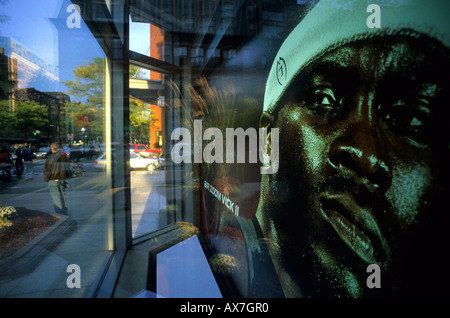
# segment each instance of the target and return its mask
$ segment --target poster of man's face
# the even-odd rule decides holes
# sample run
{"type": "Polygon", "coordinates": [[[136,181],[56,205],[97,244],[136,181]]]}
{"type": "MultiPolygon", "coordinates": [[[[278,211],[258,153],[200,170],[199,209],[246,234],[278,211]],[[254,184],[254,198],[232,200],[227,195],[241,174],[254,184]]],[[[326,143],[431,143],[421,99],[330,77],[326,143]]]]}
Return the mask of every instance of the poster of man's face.
{"type": "MultiPolygon", "coordinates": [[[[444,1],[381,1],[375,7],[364,1],[323,1],[318,2],[285,39],[274,60],[267,81],[260,125],[270,131],[276,128],[278,135],[278,171],[261,176],[261,189],[253,225],[260,241],[264,241],[283,297],[376,297],[437,296],[448,295],[445,262],[449,259],[448,212],[448,181],[449,137],[448,112],[450,93],[448,75],[450,70],[449,3],[444,1]]],[[[257,271],[260,250],[254,253],[248,264],[251,281],[249,285],[264,286],[264,271],[257,271]]],[[[269,132],[266,142],[268,151],[272,142],[269,132]]]]}
{"type": "MultiPolygon", "coordinates": [[[[323,36],[330,45],[293,70],[289,68],[296,61],[302,63],[301,52],[290,52],[303,48],[300,44],[288,44],[280,51],[280,58],[293,60],[284,72],[296,71],[283,90],[268,93],[269,101],[262,121],[279,130],[280,155],[279,172],[266,178],[266,190],[262,194],[258,215],[264,235],[277,242],[276,247],[272,249],[275,265],[284,277],[281,282],[286,294],[293,296],[344,296],[357,297],[375,295],[431,294],[438,290],[422,290],[436,285],[431,270],[441,268],[440,260],[449,257],[443,233],[446,218],[443,202],[448,193],[447,163],[449,146],[449,131],[447,123],[449,52],[445,43],[414,24],[396,24],[400,18],[387,18],[377,31],[363,32],[360,27],[351,25],[341,32],[339,41],[323,36]]],[[[332,10],[324,7],[331,3],[319,3],[311,14],[332,10]]],[[[311,23],[325,32],[320,22],[305,19],[302,23],[311,23]]],[[[437,16],[436,20],[423,22],[428,26],[440,23],[437,16]]],[[[287,40],[296,41],[295,32],[287,40]]],[[[405,5],[404,14],[409,14],[405,5]]]]}

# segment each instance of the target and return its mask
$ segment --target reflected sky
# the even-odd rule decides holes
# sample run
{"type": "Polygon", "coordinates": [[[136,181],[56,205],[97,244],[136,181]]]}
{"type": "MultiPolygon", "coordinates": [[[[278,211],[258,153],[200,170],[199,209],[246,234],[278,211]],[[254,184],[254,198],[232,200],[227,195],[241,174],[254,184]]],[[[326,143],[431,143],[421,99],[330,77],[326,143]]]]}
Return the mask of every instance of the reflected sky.
{"type": "Polygon", "coordinates": [[[11,37],[42,57],[45,60],[56,65],[58,64],[58,54],[57,31],[54,25],[49,18],[56,18],[64,0],[50,1],[18,0],[7,0],[5,4],[0,4],[0,10],[4,15],[8,16],[8,21],[0,23],[0,36],[11,37]]]}
{"type": "MultiPolygon", "coordinates": [[[[35,80],[31,83],[19,81],[19,88],[26,88],[30,86],[44,92],[49,91],[68,91],[62,82],[66,80],[74,80],[73,71],[76,66],[88,63],[96,57],[104,57],[104,53],[84,22],[81,20],[80,28],[68,28],[66,21],[72,12],[67,12],[67,8],[72,2],[68,0],[41,1],[29,0],[2,0],[0,4],[0,14],[8,17],[6,21],[0,22],[0,36],[12,38],[47,63],[57,67],[59,81],[49,83],[45,80],[35,80]]],[[[149,54],[150,35],[149,24],[137,23],[130,23],[130,49],[145,55],[149,54]]]]}
{"type": "MultiPolygon", "coordinates": [[[[72,3],[68,0],[47,1],[19,0],[5,0],[0,5],[1,14],[7,16],[7,21],[0,23],[0,36],[14,39],[26,52],[30,52],[47,63],[57,68],[57,79],[50,79],[42,72],[34,75],[32,80],[25,80],[26,74],[19,70],[19,88],[27,88],[31,87],[43,92],[56,91],[68,91],[62,82],[68,80],[74,80],[73,70],[76,66],[85,64],[92,61],[96,57],[104,57],[104,53],[84,22],[81,20],[80,28],[68,28],[66,21],[72,12],[67,12],[67,7],[72,3]]],[[[14,49],[5,49],[5,54],[10,56],[14,49]]]]}

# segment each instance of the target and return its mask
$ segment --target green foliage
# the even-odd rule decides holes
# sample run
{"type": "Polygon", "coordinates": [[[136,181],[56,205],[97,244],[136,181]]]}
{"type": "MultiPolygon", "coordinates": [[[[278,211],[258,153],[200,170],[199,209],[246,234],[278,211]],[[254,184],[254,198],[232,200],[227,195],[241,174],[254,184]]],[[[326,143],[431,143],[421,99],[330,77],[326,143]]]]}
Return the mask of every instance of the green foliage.
{"type": "Polygon", "coordinates": [[[150,126],[154,124],[156,120],[156,115],[152,114],[149,105],[139,100],[130,97],[129,105],[130,111],[130,140],[150,140],[150,126]]]}
{"type": "Polygon", "coordinates": [[[131,65],[130,63],[129,70],[130,78],[140,79],[144,79],[144,73],[141,68],[137,67],[139,66],[131,65]]]}
{"type": "Polygon", "coordinates": [[[10,106],[10,100],[0,100],[0,133],[10,133],[15,131],[24,135],[26,140],[35,130],[45,130],[49,123],[49,116],[47,107],[40,104],[34,101],[14,101],[14,111],[11,111],[10,106]]]}
{"type": "Polygon", "coordinates": [[[15,129],[23,132],[27,136],[36,130],[43,130],[49,123],[49,119],[48,110],[46,106],[41,105],[34,101],[23,101],[16,104],[13,116],[15,117],[15,129]]]}
{"type": "Polygon", "coordinates": [[[63,81],[62,83],[69,89],[67,93],[81,100],[85,104],[95,107],[103,107],[104,102],[105,60],[102,58],[94,58],[94,62],[87,62],[86,64],[77,66],[73,71],[76,81],[63,81]]]}
{"type": "Polygon", "coordinates": [[[16,213],[16,209],[14,207],[10,206],[3,207],[0,201],[0,229],[7,227],[9,227],[13,224],[12,223],[9,219],[12,214],[16,213]]]}
{"type": "MultiPolygon", "coordinates": [[[[89,133],[90,137],[101,136],[103,132],[104,91],[105,73],[105,58],[96,58],[91,62],[77,66],[73,72],[76,80],[72,81],[64,81],[63,83],[68,89],[67,93],[72,96],[80,100],[65,104],[63,113],[69,121],[73,123],[75,131],[85,128],[89,133]]],[[[155,116],[151,113],[149,105],[142,102],[136,99],[130,98],[129,102],[130,116],[130,137],[133,139],[141,139],[148,140],[150,125],[155,121],[155,116]]],[[[130,73],[135,78],[143,78],[143,73],[137,66],[130,65],[130,73]]]]}
{"type": "Polygon", "coordinates": [[[13,114],[10,110],[9,100],[0,100],[0,134],[7,133],[12,128],[13,118],[13,114]]]}
{"type": "Polygon", "coordinates": [[[90,140],[102,135],[103,135],[104,90],[105,76],[105,58],[94,58],[93,62],[88,62],[82,65],[77,66],[73,71],[76,80],[72,81],[69,80],[61,82],[69,89],[66,93],[78,99],[78,101],[72,100],[72,102],[65,104],[63,108],[63,115],[71,125],[70,131],[64,133],[80,133],[83,127],[90,140]]]}

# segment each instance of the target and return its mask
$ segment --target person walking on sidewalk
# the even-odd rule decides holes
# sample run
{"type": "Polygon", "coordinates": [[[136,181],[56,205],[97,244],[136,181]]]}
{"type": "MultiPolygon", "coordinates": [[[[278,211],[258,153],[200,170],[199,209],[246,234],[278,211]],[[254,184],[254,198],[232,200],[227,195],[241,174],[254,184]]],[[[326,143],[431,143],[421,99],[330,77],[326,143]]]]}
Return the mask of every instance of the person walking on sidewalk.
{"type": "Polygon", "coordinates": [[[52,143],[51,148],[52,154],[46,159],[44,169],[44,181],[48,183],[49,190],[53,201],[55,212],[61,214],[68,215],[68,208],[67,201],[65,195],[65,189],[68,185],[65,179],[70,176],[70,165],[69,161],[67,157],[61,153],[61,146],[57,143],[52,143]]]}
{"type": "Polygon", "coordinates": [[[24,149],[22,156],[23,155],[24,168],[25,180],[32,180],[33,178],[33,172],[34,168],[33,161],[33,154],[31,150],[27,144],[25,151],[24,149]]]}
{"type": "Polygon", "coordinates": [[[15,152],[15,157],[16,155],[15,161],[16,176],[20,179],[24,171],[23,154],[23,153],[20,147],[18,147],[15,152]]]}

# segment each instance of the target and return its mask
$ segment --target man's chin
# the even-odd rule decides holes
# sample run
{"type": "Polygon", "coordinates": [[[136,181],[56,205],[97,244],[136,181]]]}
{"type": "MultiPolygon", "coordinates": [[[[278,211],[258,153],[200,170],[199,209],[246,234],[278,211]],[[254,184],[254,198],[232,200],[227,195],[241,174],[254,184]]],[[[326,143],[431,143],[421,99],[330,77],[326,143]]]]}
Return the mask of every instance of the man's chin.
{"type": "Polygon", "coordinates": [[[365,281],[361,274],[366,272],[360,262],[350,264],[352,257],[346,257],[336,255],[336,250],[332,250],[323,244],[316,243],[312,247],[312,252],[311,259],[307,260],[310,264],[310,279],[314,281],[310,284],[311,288],[312,297],[350,298],[356,298],[363,297],[365,293],[365,281]]]}
{"type": "MultiPolygon", "coordinates": [[[[292,275],[290,283],[294,286],[301,292],[302,297],[313,298],[353,298],[376,297],[380,290],[369,289],[366,284],[367,277],[371,274],[366,272],[367,264],[363,264],[360,260],[356,259],[351,255],[343,255],[342,249],[337,250],[324,242],[319,242],[310,244],[308,250],[301,253],[301,259],[284,259],[291,264],[285,267],[286,271],[292,275]]],[[[284,286],[284,290],[293,289],[289,286],[284,286]]],[[[281,283],[286,285],[286,281],[281,283]]]]}

